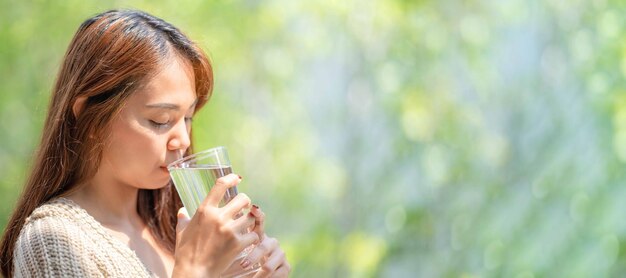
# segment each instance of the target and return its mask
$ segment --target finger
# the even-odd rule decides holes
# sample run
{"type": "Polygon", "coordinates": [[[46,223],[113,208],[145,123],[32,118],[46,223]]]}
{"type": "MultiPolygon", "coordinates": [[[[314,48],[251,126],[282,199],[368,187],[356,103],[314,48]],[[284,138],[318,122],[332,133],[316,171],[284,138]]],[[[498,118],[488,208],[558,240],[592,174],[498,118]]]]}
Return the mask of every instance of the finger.
{"type": "Polygon", "coordinates": [[[237,218],[237,219],[233,221],[231,225],[232,225],[233,230],[237,231],[241,234],[244,234],[250,232],[254,226],[255,220],[256,219],[253,215],[249,214],[246,214],[245,216],[237,218]]]}
{"type": "Polygon", "coordinates": [[[286,262],[285,255],[283,251],[279,249],[278,249],[271,253],[269,257],[262,266],[261,269],[263,271],[269,275],[272,275],[282,264],[286,262]]]}
{"type": "Polygon", "coordinates": [[[177,216],[177,222],[176,229],[177,233],[178,233],[185,229],[189,223],[190,222],[190,218],[187,211],[185,207],[181,207],[178,211],[177,216]]]}
{"type": "Polygon", "coordinates": [[[262,269],[261,269],[252,277],[255,278],[260,278],[269,277],[269,273],[267,273],[262,269]]]}
{"type": "Polygon", "coordinates": [[[279,266],[273,274],[273,277],[288,277],[289,274],[291,270],[291,266],[285,261],[285,263],[279,266]]]}
{"type": "Polygon", "coordinates": [[[249,232],[244,234],[239,237],[240,241],[239,239],[240,247],[239,245],[240,251],[242,251],[247,247],[251,245],[255,244],[259,242],[259,238],[257,234],[253,232],[249,232]]]}
{"type": "Polygon", "coordinates": [[[254,277],[256,278],[265,277],[271,277],[277,269],[278,266],[274,266],[275,263],[269,264],[269,257],[264,264],[263,263],[260,269],[254,277]]]}
{"type": "Polygon", "coordinates": [[[254,215],[256,219],[255,220],[255,225],[253,229],[253,231],[257,233],[261,239],[261,241],[263,241],[265,236],[264,229],[264,225],[265,215],[257,205],[252,205],[252,210],[251,208],[250,213],[254,215]]]}
{"type": "Polygon", "coordinates": [[[278,241],[274,238],[267,238],[261,241],[262,242],[255,247],[241,263],[243,268],[245,268],[244,264],[249,265],[253,265],[261,261],[261,259],[274,252],[278,247],[278,241]]]}
{"type": "Polygon", "coordinates": [[[233,199],[227,204],[224,206],[223,211],[224,209],[224,214],[233,218],[238,214],[245,208],[245,209],[249,209],[251,205],[251,201],[249,197],[245,194],[244,193],[240,193],[233,199]]]}
{"type": "Polygon", "coordinates": [[[208,195],[205,199],[201,205],[202,206],[211,205],[209,206],[217,207],[222,199],[227,189],[236,186],[240,181],[239,176],[234,174],[231,174],[224,176],[217,179],[214,186],[210,190],[208,195]]]}
{"type": "Polygon", "coordinates": [[[261,278],[270,277],[271,273],[266,270],[262,268],[260,268],[258,272],[252,277],[255,278],[261,278]]]}

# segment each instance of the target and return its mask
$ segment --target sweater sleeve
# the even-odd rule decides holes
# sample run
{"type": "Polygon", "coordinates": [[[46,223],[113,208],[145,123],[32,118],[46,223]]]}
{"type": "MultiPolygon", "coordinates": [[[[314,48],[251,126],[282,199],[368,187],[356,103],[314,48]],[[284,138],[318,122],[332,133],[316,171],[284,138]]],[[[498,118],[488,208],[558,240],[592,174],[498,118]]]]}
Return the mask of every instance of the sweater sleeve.
{"type": "Polygon", "coordinates": [[[14,255],[14,273],[15,277],[89,277],[100,276],[93,270],[97,271],[97,267],[89,259],[84,241],[81,239],[80,228],[69,221],[65,221],[57,218],[41,218],[27,223],[24,227],[16,243],[14,255]]]}

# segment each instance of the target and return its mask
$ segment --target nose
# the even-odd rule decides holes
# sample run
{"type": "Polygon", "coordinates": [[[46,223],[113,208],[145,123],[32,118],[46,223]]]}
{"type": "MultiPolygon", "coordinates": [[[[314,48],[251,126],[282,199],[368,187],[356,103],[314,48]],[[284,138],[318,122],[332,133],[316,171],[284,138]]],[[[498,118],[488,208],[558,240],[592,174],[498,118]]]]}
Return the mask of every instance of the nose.
{"type": "Polygon", "coordinates": [[[172,129],[172,134],[168,142],[168,150],[176,151],[181,150],[185,152],[189,147],[191,143],[190,134],[190,128],[185,121],[181,121],[175,125],[172,129]]]}

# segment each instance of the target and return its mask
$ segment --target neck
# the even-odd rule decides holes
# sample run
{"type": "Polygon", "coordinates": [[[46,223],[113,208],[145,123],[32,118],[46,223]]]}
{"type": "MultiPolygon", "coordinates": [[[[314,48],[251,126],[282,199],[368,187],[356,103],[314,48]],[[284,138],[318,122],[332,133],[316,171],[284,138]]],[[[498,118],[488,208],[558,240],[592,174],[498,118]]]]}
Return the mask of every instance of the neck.
{"type": "Polygon", "coordinates": [[[103,178],[99,173],[90,180],[80,185],[80,189],[67,196],[74,201],[104,226],[111,227],[128,227],[129,224],[133,227],[138,227],[142,225],[142,221],[137,211],[137,205],[138,189],[129,185],[121,184],[114,180],[103,178]]]}

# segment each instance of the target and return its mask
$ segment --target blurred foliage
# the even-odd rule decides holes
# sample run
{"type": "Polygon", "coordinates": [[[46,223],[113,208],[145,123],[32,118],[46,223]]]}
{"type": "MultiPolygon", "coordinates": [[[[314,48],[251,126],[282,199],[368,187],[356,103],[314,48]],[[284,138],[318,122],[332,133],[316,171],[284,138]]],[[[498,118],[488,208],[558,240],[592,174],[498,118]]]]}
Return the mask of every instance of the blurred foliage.
{"type": "Polygon", "coordinates": [[[348,1],[133,1],[105,2],[87,1],[2,1],[0,5],[0,197],[0,226],[4,227],[22,185],[39,138],[53,80],[69,40],[83,19],[110,8],[136,8],[146,10],[180,27],[208,51],[216,69],[216,87],[213,98],[193,123],[197,149],[220,145],[228,146],[236,171],[247,178],[241,186],[268,213],[268,232],[279,238],[298,277],[615,277],[626,272],[626,89],[626,2],[617,0],[468,1],[348,1]]]}

